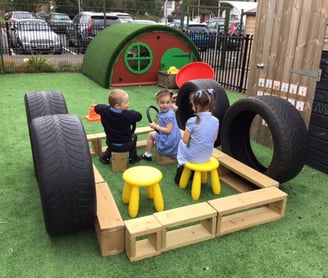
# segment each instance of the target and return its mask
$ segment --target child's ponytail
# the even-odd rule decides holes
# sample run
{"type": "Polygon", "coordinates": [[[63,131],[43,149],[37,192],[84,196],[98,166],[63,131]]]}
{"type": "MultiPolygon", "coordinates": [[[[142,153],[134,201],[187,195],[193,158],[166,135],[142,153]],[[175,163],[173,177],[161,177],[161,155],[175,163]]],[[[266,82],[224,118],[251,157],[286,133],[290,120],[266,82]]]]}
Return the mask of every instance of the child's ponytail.
{"type": "Polygon", "coordinates": [[[212,112],[214,108],[215,98],[215,93],[213,89],[204,89],[194,92],[191,96],[191,103],[194,105],[196,118],[196,123],[199,124],[201,120],[198,113],[201,112],[208,110],[212,112]],[[200,108],[198,112],[198,107],[200,108]]]}

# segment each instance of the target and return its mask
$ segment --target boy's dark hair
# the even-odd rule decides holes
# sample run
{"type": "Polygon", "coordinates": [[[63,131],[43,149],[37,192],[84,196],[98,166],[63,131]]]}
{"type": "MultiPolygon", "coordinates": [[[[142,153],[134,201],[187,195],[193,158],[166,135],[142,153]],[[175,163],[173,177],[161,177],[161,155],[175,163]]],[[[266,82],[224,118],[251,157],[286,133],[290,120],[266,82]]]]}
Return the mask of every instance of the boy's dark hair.
{"type": "Polygon", "coordinates": [[[119,89],[113,89],[110,93],[108,97],[108,102],[111,107],[113,107],[117,104],[120,104],[122,101],[122,97],[127,94],[126,91],[119,89]]]}
{"type": "Polygon", "coordinates": [[[196,115],[196,123],[200,123],[200,119],[197,113],[205,110],[209,110],[211,113],[214,109],[215,97],[215,91],[212,89],[202,89],[192,93],[190,99],[191,99],[191,103],[196,107],[198,105],[199,105],[201,109],[199,111],[195,111],[196,115]]]}

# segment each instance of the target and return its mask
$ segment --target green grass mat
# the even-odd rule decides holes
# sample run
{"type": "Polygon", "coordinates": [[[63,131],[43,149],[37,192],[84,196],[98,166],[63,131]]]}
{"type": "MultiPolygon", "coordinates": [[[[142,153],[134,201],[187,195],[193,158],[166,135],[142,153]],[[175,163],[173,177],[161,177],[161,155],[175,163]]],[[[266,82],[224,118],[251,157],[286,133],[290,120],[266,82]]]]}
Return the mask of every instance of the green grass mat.
{"type": "MultiPolygon", "coordinates": [[[[161,255],[130,264],[126,254],[105,257],[101,256],[95,232],[91,230],[61,237],[49,237],[45,231],[37,183],[35,179],[24,104],[24,93],[42,90],[58,90],[62,92],[66,100],[69,112],[78,115],[82,120],[87,134],[95,133],[104,131],[100,123],[89,123],[82,118],[88,114],[90,103],[107,103],[108,90],[101,88],[82,74],[22,74],[0,75],[1,96],[0,101],[1,106],[0,203],[0,277],[164,277],[298,277],[328,277],[328,227],[327,223],[328,215],[327,203],[328,189],[327,175],[305,166],[299,175],[292,180],[281,185],[281,189],[288,194],[286,214],[284,219],[237,232],[210,240],[162,253],[161,255]]],[[[166,208],[180,206],[191,202],[190,189],[180,190],[173,182],[175,165],[159,166],[164,176],[161,185],[164,195],[166,208]]],[[[147,87],[127,87],[131,103],[131,108],[141,111],[144,116],[140,126],[147,125],[145,110],[149,104],[155,104],[154,93],[160,88],[156,86],[147,87]]],[[[101,165],[96,156],[93,161],[112,189],[124,219],[128,218],[126,205],[120,203],[122,184],[120,173],[111,173],[109,166],[101,165]]],[[[152,202],[146,199],[141,202],[139,215],[147,215],[153,210],[152,202]]],[[[212,198],[209,185],[205,185],[202,190],[201,201],[212,198]]],[[[243,96],[239,94],[227,92],[231,103],[243,96]]],[[[260,153],[265,161],[271,155],[270,151],[260,149],[260,153]]],[[[224,189],[223,194],[230,194],[229,189],[224,189]]],[[[151,164],[143,160],[141,164],[151,164]]]]}

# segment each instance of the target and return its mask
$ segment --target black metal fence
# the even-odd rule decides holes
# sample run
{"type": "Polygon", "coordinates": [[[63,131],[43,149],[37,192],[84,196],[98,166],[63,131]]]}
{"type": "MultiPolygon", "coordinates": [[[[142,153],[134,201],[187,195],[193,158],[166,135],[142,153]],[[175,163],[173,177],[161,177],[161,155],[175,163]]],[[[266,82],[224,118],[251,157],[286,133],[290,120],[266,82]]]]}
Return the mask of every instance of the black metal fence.
{"type": "MultiPolygon", "coordinates": [[[[61,48],[55,47],[55,42],[49,38],[42,38],[39,42],[42,46],[28,45],[26,41],[24,43],[18,38],[14,38],[17,34],[10,24],[0,23],[0,73],[17,72],[22,72],[22,65],[24,65],[26,58],[30,58],[33,53],[45,59],[55,66],[62,65],[76,65],[75,69],[79,69],[83,61],[83,49],[76,40],[73,44],[66,32],[61,32],[56,34],[60,42],[61,48]]],[[[239,36],[223,35],[221,34],[217,36],[211,36],[211,39],[207,41],[207,45],[202,44],[200,51],[200,55],[203,61],[209,64],[213,67],[215,74],[215,79],[225,88],[244,93],[246,92],[246,88],[253,37],[248,35],[244,36],[239,36]]],[[[31,39],[35,44],[39,37],[36,34],[31,39]]],[[[84,26],[79,26],[75,30],[81,30],[84,26]]],[[[63,70],[62,67],[60,71],[65,71],[65,66],[63,70]]]]}
{"type": "Polygon", "coordinates": [[[223,41],[218,47],[210,48],[206,51],[200,52],[201,57],[203,62],[210,64],[213,68],[215,73],[215,79],[225,88],[244,93],[246,92],[247,79],[248,75],[253,37],[249,35],[243,36],[220,35],[214,38],[214,39],[223,41]]]}

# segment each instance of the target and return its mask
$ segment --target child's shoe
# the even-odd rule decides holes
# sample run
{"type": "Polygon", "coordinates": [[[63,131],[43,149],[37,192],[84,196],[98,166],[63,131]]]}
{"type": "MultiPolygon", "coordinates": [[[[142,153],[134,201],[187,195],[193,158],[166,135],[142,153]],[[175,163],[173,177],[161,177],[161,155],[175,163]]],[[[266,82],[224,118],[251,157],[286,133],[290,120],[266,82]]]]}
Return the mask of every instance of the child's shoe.
{"type": "Polygon", "coordinates": [[[141,160],[140,156],[136,156],[136,157],[132,159],[131,157],[129,160],[129,164],[134,164],[140,161],[141,160]]]}
{"type": "Polygon", "coordinates": [[[183,165],[179,165],[176,170],[175,181],[176,184],[179,184],[180,179],[183,171],[184,167],[183,165]]]}
{"type": "Polygon", "coordinates": [[[100,156],[99,159],[103,164],[110,164],[110,159],[108,158],[103,157],[105,156],[100,156]]]}
{"type": "Polygon", "coordinates": [[[152,157],[150,155],[149,157],[144,154],[140,157],[143,159],[148,161],[152,161],[152,157]]]}

